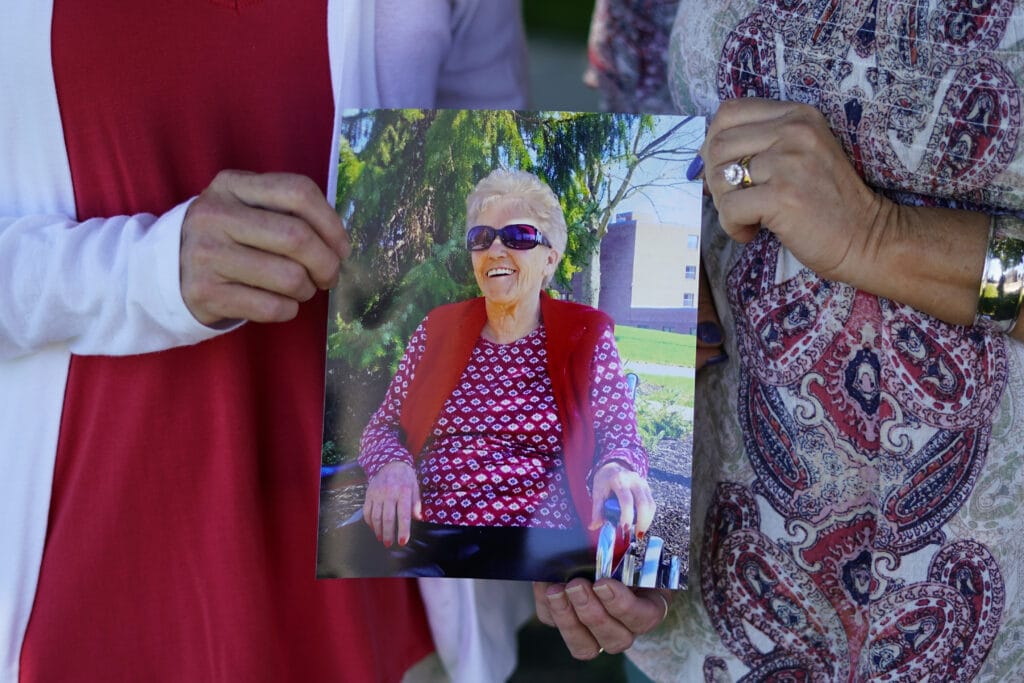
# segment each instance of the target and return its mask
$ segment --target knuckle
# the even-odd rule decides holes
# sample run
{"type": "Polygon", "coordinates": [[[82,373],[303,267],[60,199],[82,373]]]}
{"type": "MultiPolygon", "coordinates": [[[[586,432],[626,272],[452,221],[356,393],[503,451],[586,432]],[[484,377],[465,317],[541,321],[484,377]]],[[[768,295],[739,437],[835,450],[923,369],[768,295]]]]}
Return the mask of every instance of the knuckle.
{"type": "Polygon", "coordinates": [[[298,311],[298,305],[296,302],[275,297],[271,298],[262,298],[260,303],[256,306],[256,313],[259,317],[254,319],[258,321],[271,322],[282,322],[294,318],[298,311]]]}
{"type": "Polygon", "coordinates": [[[809,124],[814,124],[823,119],[821,112],[815,107],[805,103],[794,103],[791,110],[792,116],[809,124]]]}
{"type": "Polygon", "coordinates": [[[186,240],[182,247],[183,255],[183,260],[200,273],[205,273],[213,271],[215,266],[221,259],[221,246],[212,238],[197,235],[195,238],[186,240]]]}
{"type": "Polygon", "coordinates": [[[729,119],[733,117],[745,106],[742,99],[727,99],[720,103],[716,118],[721,117],[724,119],[729,119]]]}
{"type": "Polygon", "coordinates": [[[326,262],[324,266],[320,271],[318,276],[321,283],[325,285],[328,285],[336,281],[336,279],[340,276],[341,266],[341,261],[335,258],[331,258],[326,262]]]}
{"type": "Polygon", "coordinates": [[[807,140],[813,133],[813,125],[810,119],[805,116],[795,114],[788,117],[779,124],[781,136],[785,139],[802,140],[807,140]]]}
{"type": "Polygon", "coordinates": [[[217,224],[222,214],[222,201],[215,192],[208,188],[189,206],[184,217],[182,229],[184,236],[202,232],[217,224]]]}
{"type": "Polygon", "coordinates": [[[181,288],[183,299],[194,304],[206,304],[215,299],[215,286],[210,280],[199,277],[186,276],[182,281],[181,288]]]}
{"type": "Polygon", "coordinates": [[[294,298],[299,299],[307,298],[312,295],[309,291],[310,287],[307,273],[301,265],[293,262],[288,262],[282,266],[279,276],[279,280],[281,284],[282,292],[294,298]]]}
{"type": "Polygon", "coordinates": [[[223,169],[216,174],[212,183],[228,183],[236,181],[246,174],[239,170],[235,169],[223,169]]]}
{"type": "Polygon", "coordinates": [[[254,174],[235,169],[223,169],[216,174],[206,190],[203,194],[219,195],[223,193],[232,193],[232,189],[238,187],[248,175],[249,176],[254,174]]]}
{"type": "Polygon", "coordinates": [[[709,138],[706,143],[706,147],[709,159],[717,163],[721,162],[726,151],[725,149],[727,142],[722,139],[722,137],[716,135],[716,136],[709,138]]]}
{"type": "Polygon", "coordinates": [[[281,187],[282,191],[288,202],[296,206],[301,205],[314,200],[320,193],[319,189],[311,179],[304,175],[292,174],[288,174],[283,177],[283,181],[281,187]]]}
{"type": "Polygon", "coordinates": [[[538,608],[536,611],[538,620],[542,623],[549,627],[554,627],[555,623],[550,614],[546,609],[542,609],[538,608]]]}
{"type": "Polygon", "coordinates": [[[632,646],[635,639],[632,635],[622,637],[612,637],[605,646],[605,652],[612,654],[617,654],[626,651],[632,646]]]}
{"type": "Polygon", "coordinates": [[[307,225],[299,220],[290,218],[280,222],[282,223],[277,227],[278,238],[281,242],[286,253],[297,253],[303,250],[310,242],[312,238],[311,231],[307,225]]]}

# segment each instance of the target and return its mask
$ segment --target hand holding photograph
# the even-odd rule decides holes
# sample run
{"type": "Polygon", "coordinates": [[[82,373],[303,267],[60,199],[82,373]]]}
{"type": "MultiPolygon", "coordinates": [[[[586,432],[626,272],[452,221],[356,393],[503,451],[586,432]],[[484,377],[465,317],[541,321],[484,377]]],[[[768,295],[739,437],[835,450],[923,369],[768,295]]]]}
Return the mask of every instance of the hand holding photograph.
{"type": "Polygon", "coordinates": [[[441,576],[552,581],[610,576],[641,587],[685,588],[688,562],[695,339],[699,255],[700,183],[686,181],[686,169],[703,141],[704,121],[694,117],[593,113],[446,110],[361,110],[344,120],[339,156],[337,209],[348,227],[354,251],[332,296],[328,334],[323,460],[320,494],[318,577],[441,576]]]}

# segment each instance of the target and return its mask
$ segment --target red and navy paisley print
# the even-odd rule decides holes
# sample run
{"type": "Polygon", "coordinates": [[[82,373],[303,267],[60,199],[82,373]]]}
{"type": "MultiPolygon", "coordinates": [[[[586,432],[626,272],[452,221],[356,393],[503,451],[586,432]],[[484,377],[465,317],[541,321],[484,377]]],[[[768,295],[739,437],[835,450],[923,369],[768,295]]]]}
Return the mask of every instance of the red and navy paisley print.
{"type": "MultiPolygon", "coordinates": [[[[706,515],[701,567],[704,605],[723,643],[750,669],[744,681],[966,681],[977,674],[994,643],[1005,605],[1004,570],[982,542],[951,539],[946,527],[972,494],[986,461],[994,417],[1008,380],[1008,353],[1003,337],[939,322],[910,308],[819,278],[809,270],[787,271],[777,239],[765,232],[745,248],[728,275],[728,290],[741,362],[738,408],[746,455],[755,476],[751,484],[720,483],[706,515]]],[[[1020,137],[1022,97],[1009,68],[996,57],[1014,3],[1004,0],[943,0],[939,2],[871,0],[766,0],[738,23],[724,44],[717,81],[722,98],[753,96],[802,101],[821,109],[865,179],[883,188],[984,203],[1002,190],[991,183],[1011,162],[1020,137]]],[[[703,666],[708,681],[725,675],[726,662],[709,656],[703,666]]]]}
{"type": "Polygon", "coordinates": [[[1022,96],[1010,69],[993,55],[1004,36],[1014,3],[1007,0],[944,0],[938,3],[900,0],[765,0],[728,35],[723,48],[717,82],[722,98],[759,97],[797,101],[815,106],[825,114],[855,165],[870,182],[887,188],[989,204],[1009,189],[993,185],[993,180],[1011,161],[1019,139],[1022,122],[1022,96]]]}

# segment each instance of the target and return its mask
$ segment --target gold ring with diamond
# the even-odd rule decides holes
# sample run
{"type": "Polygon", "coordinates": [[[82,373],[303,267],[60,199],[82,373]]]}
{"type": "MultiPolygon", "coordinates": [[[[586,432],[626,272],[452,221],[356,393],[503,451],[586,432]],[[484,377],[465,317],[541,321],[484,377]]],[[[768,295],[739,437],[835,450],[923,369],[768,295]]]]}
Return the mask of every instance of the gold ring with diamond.
{"type": "Polygon", "coordinates": [[[751,160],[752,156],[745,156],[738,161],[726,166],[723,170],[724,181],[731,186],[739,186],[743,188],[750,187],[753,183],[749,170],[749,164],[751,160]]]}

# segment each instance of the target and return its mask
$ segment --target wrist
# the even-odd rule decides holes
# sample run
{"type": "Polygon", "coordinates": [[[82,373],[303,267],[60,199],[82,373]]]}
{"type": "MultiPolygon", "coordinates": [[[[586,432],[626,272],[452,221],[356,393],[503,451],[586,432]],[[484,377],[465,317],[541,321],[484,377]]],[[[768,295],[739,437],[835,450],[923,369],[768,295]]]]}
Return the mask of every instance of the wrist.
{"type": "Polygon", "coordinates": [[[870,243],[860,253],[856,268],[845,281],[862,290],[909,306],[948,323],[959,325],[973,325],[978,300],[979,284],[989,231],[989,216],[983,213],[961,210],[901,205],[885,200],[889,204],[875,215],[870,243]]]}
{"type": "Polygon", "coordinates": [[[888,278],[887,271],[890,267],[889,262],[903,260],[902,253],[906,247],[914,242],[915,238],[909,234],[911,229],[904,215],[905,208],[865,187],[871,194],[861,214],[864,225],[859,236],[850,240],[846,253],[833,273],[828,276],[832,280],[848,283],[858,289],[880,295],[879,288],[888,278]]]}

